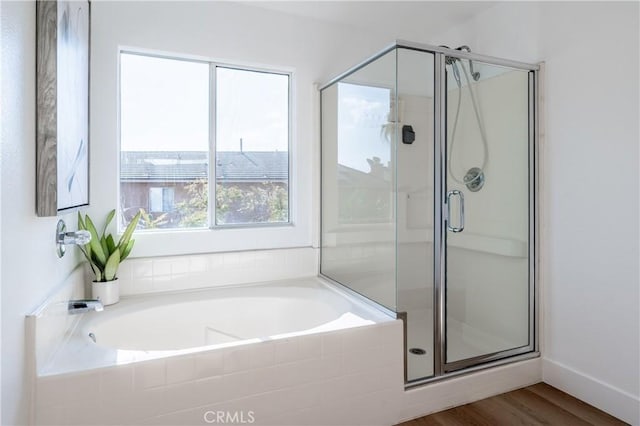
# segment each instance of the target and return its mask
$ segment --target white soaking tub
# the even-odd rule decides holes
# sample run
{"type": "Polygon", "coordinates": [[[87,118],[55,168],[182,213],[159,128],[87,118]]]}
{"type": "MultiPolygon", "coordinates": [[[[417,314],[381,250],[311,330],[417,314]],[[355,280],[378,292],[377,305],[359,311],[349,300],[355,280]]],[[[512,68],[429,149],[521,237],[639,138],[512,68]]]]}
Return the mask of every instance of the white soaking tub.
{"type": "Polygon", "coordinates": [[[106,307],[104,311],[84,314],[65,343],[52,361],[40,374],[55,374],[123,364],[214,349],[375,324],[393,320],[382,312],[356,299],[344,291],[315,277],[285,281],[199,290],[125,297],[118,304],[106,307]]]}
{"type": "Polygon", "coordinates": [[[81,314],[51,361],[37,371],[33,417],[35,425],[66,424],[105,424],[203,425],[219,415],[254,419],[256,425],[351,424],[383,425],[397,422],[393,404],[403,393],[402,323],[335,286],[316,277],[292,280],[203,290],[126,297],[103,311],[81,314]]]}
{"type": "Polygon", "coordinates": [[[311,333],[371,324],[375,322],[371,315],[375,314],[316,280],[288,282],[219,289],[205,292],[201,291],[131,299],[103,313],[93,313],[80,329],[80,334],[94,339],[98,346],[122,350],[143,351],[163,351],[184,350],[201,347],[223,346],[276,339],[311,333]]]}

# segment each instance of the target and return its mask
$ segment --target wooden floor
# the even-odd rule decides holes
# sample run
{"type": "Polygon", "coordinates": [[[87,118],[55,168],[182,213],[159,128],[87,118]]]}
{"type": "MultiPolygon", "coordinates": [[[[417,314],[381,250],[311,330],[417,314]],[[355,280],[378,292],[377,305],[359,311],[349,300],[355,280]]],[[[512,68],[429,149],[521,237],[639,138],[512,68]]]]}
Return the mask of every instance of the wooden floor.
{"type": "Polygon", "coordinates": [[[591,425],[602,426],[627,424],[596,408],[544,383],[541,383],[510,392],[406,422],[397,426],[488,426],[537,425],[568,426],[591,425]]]}

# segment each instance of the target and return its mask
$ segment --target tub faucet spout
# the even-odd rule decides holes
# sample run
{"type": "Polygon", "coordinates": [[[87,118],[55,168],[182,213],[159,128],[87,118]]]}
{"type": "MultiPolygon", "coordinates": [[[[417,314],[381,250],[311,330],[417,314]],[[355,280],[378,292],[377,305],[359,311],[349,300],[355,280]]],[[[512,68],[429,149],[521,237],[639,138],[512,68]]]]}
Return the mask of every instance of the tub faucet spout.
{"type": "Polygon", "coordinates": [[[104,310],[104,307],[101,301],[97,299],[83,299],[79,300],[70,300],[68,303],[68,314],[76,314],[85,313],[90,311],[94,311],[99,312],[104,310]]]}

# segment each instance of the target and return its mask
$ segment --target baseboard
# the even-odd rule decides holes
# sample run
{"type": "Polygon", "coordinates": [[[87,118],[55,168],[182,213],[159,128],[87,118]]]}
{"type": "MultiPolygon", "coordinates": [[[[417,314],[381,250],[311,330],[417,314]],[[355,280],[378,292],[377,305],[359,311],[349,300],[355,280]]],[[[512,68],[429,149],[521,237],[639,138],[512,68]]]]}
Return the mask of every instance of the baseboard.
{"type": "Polygon", "coordinates": [[[549,359],[542,359],[542,371],[543,381],[620,419],[633,425],[640,425],[640,398],[597,379],[560,363],[549,359]]]}
{"type": "Polygon", "coordinates": [[[541,368],[540,357],[527,360],[487,369],[410,389],[404,392],[398,404],[397,423],[406,421],[458,406],[473,402],[541,382],[541,368]]]}

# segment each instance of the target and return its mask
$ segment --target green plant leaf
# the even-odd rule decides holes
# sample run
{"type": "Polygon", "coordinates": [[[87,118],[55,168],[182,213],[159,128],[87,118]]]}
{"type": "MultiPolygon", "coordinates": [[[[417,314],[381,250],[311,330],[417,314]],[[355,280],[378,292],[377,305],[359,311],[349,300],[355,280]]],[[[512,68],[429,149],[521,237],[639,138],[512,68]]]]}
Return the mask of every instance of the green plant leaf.
{"type": "Polygon", "coordinates": [[[140,219],[141,215],[141,210],[134,217],[129,224],[125,230],[125,231],[121,237],[117,246],[120,250],[124,250],[128,244],[131,237],[140,219]]]}
{"type": "Polygon", "coordinates": [[[91,257],[97,260],[97,266],[102,270],[107,260],[106,255],[103,250],[95,227],[89,216],[87,214],[85,223],[88,230],[91,234],[90,244],[93,256],[91,257]]]}
{"type": "Polygon", "coordinates": [[[116,248],[114,240],[112,235],[110,233],[106,238],[106,243],[108,248],[108,252],[111,253],[113,253],[114,252],[116,248]]]}
{"type": "Polygon", "coordinates": [[[81,251],[86,259],[92,267],[93,269],[93,263],[92,265],[91,259],[89,254],[86,249],[82,247],[84,246],[79,246],[80,251],[81,251]]]}
{"type": "Polygon", "coordinates": [[[92,269],[93,267],[92,252],[90,243],[86,244],[84,247],[85,251],[86,249],[85,256],[87,258],[88,262],[92,264],[92,269]]]}
{"type": "Polygon", "coordinates": [[[91,264],[93,272],[94,272],[95,276],[95,281],[102,281],[102,272],[96,268],[93,264],[91,264]]]}
{"type": "Polygon", "coordinates": [[[110,251],[107,244],[106,239],[103,235],[100,239],[100,244],[103,251],[107,257],[113,252],[111,251],[110,251]]]}
{"type": "Polygon", "coordinates": [[[90,255],[92,260],[92,267],[95,266],[98,270],[103,271],[104,271],[104,269],[106,262],[101,262],[97,257],[94,251],[92,251],[90,255]]]}
{"type": "Polygon", "coordinates": [[[111,255],[107,261],[105,266],[104,273],[104,279],[107,281],[111,281],[115,279],[118,268],[120,261],[120,252],[117,248],[111,255]]]}
{"type": "Polygon", "coordinates": [[[101,281],[102,274],[101,272],[91,259],[89,255],[86,251],[81,248],[80,248],[83,253],[87,259],[88,262],[95,276],[95,281],[101,281]]]}
{"type": "Polygon", "coordinates": [[[81,230],[86,230],[86,227],[82,218],[82,216],[79,211],[77,214],[78,220],[78,229],[81,230]]]}
{"type": "Polygon", "coordinates": [[[103,229],[102,236],[104,237],[106,233],[107,228],[110,223],[113,219],[115,215],[116,211],[115,208],[108,213],[105,224],[103,229]]]}
{"type": "Polygon", "coordinates": [[[127,258],[131,251],[133,247],[135,240],[133,239],[131,240],[130,240],[126,247],[124,249],[121,256],[121,261],[127,258]]]}

